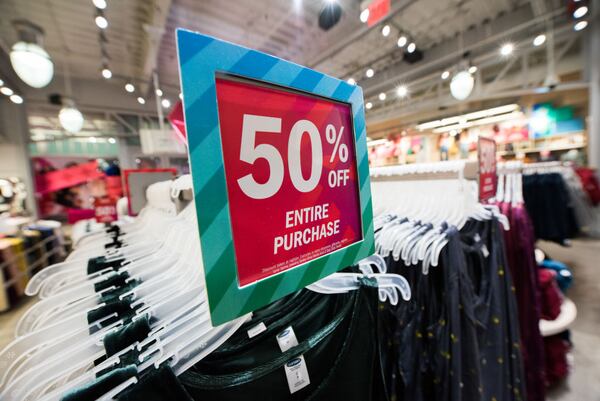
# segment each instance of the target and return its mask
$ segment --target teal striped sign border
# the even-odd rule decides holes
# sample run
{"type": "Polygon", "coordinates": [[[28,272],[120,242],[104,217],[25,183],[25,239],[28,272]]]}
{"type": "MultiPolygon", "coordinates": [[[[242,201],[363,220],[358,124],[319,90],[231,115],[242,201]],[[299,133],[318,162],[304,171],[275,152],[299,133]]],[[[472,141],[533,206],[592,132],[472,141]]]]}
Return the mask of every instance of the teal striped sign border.
{"type": "Polygon", "coordinates": [[[213,325],[219,325],[261,307],[354,263],[363,258],[374,253],[373,219],[367,151],[363,93],[360,87],[288,61],[254,50],[190,31],[178,29],[176,33],[179,64],[189,155],[209,305],[213,325]],[[352,108],[362,216],[363,240],[341,249],[252,284],[239,288],[238,282],[221,143],[215,83],[215,73],[227,73],[249,78],[351,104],[352,108]]]}

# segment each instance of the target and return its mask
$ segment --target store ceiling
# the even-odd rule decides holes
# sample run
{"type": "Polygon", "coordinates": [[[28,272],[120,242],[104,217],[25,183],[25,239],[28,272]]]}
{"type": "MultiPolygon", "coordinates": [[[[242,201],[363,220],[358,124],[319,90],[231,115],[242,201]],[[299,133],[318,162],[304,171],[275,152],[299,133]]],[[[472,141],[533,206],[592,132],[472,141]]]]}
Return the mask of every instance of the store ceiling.
{"type": "MultiPolygon", "coordinates": [[[[164,31],[158,52],[157,65],[161,81],[170,86],[179,86],[174,34],[176,27],[181,27],[215,36],[261,50],[299,63],[312,65],[318,69],[341,78],[362,74],[367,65],[379,69],[402,56],[395,43],[401,31],[409,35],[420,48],[426,49],[456,35],[471,26],[493,18],[525,3],[529,0],[419,0],[415,1],[393,0],[395,14],[389,22],[393,30],[388,38],[383,38],[378,27],[367,29],[359,20],[360,5],[358,0],[340,0],[344,10],[341,21],[327,33],[317,26],[318,14],[325,0],[241,0],[233,1],[211,0],[145,0],[109,1],[105,14],[110,26],[105,30],[110,66],[115,77],[149,79],[147,65],[155,55],[149,48],[149,34],[146,27],[153,26],[164,31]],[[367,33],[323,61],[319,55],[342,42],[350,35],[362,29],[367,33]]],[[[90,0],[2,0],[0,4],[0,36],[8,49],[18,38],[12,24],[13,19],[27,19],[41,26],[46,32],[45,45],[55,61],[57,72],[63,75],[67,64],[72,77],[91,78],[99,77],[102,63],[99,41],[99,30],[94,23],[95,8],[90,0]]]]}
{"type": "MultiPolygon", "coordinates": [[[[393,29],[386,39],[380,33],[383,22],[371,29],[359,21],[360,0],[337,0],[343,7],[342,19],[334,28],[325,32],[318,27],[318,15],[327,0],[107,0],[108,6],[104,12],[109,23],[104,33],[113,79],[104,82],[100,74],[102,63],[99,29],[94,22],[96,10],[91,0],[0,0],[0,45],[6,53],[18,38],[12,22],[17,19],[26,19],[41,26],[46,32],[45,47],[54,59],[58,77],[51,91],[63,91],[65,85],[60,78],[67,70],[72,78],[87,82],[74,83],[77,101],[95,112],[107,107],[114,114],[122,110],[145,112],[155,107],[150,99],[144,107],[136,104],[135,97],[140,90],[142,95],[150,97],[152,92],[149,84],[154,70],[158,72],[161,87],[172,100],[179,91],[179,82],[174,31],[179,27],[201,32],[267,52],[317,69],[343,79],[355,78],[364,89],[366,100],[376,99],[380,91],[394,91],[395,86],[407,79],[416,97],[418,81],[427,84],[433,78],[438,79],[441,69],[450,67],[460,59],[459,42],[477,34],[475,41],[485,41],[499,32],[507,32],[506,37],[486,43],[487,60],[481,52],[474,54],[490,64],[485,79],[489,81],[502,72],[502,61],[490,53],[504,40],[518,35],[510,30],[516,25],[551,12],[566,14],[563,0],[391,0],[391,14],[385,22],[393,29]],[[413,66],[402,61],[402,50],[395,45],[400,33],[407,35],[425,53],[425,59],[413,66]],[[130,79],[138,85],[135,96],[124,93],[123,84],[130,79]],[[376,70],[375,78],[368,80],[363,76],[367,67],[376,70]],[[94,101],[90,94],[97,95],[102,100],[94,101]]],[[[398,108],[407,105],[392,103],[389,95],[385,106],[377,103],[366,117],[378,122],[391,118],[398,108]]],[[[38,104],[46,103],[44,91],[36,91],[38,104]]],[[[540,23],[528,27],[530,35],[540,31],[540,23]]],[[[431,93],[431,89],[422,85],[421,93],[431,93]]],[[[429,110],[435,110],[427,103],[422,104],[429,110]]]]}

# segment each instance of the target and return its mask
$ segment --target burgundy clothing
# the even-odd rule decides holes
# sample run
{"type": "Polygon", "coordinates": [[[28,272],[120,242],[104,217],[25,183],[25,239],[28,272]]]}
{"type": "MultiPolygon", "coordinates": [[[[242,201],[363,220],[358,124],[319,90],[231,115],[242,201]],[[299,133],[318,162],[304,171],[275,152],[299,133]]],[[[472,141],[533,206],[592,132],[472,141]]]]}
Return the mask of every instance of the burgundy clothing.
{"type": "Polygon", "coordinates": [[[561,334],[554,335],[544,338],[545,349],[546,353],[546,377],[549,385],[553,385],[556,384],[567,377],[569,370],[566,357],[569,349],[569,345],[567,341],[566,342],[561,334]]]}
{"type": "Polygon", "coordinates": [[[539,324],[541,312],[538,276],[538,269],[534,254],[535,240],[533,225],[523,205],[512,206],[505,203],[500,203],[501,212],[509,218],[510,230],[504,231],[508,264],[512,275],[518,307],[521,336],[521,351],[523,358],[526,381],[527,401],[545,401],[545,372],[544,343],[539,328],[539,324]]]}
{"type": "Polygon", "coordinates": [[[541,297],[541,318],[545,320],[555,320],[559,315],[562,302],[562,295],[558,287],[556,280],[556,272],[552,270],[540,268],[538,273],[540,285],[541,297]]]}
{"type": "MultiPolygon", "coordinates": [[[[568,374],[568,366],[566,356],[569,349],[569,345],[563,338],[562,334],[558,334],[544,338],[544,343],[546,363],[546,378],[549,385],[555,384],[565,378],[568,374]]],[[[555,320],[559,315],[563,297],[556,280],[556,272],[552,270],[551,269],[539,269],[539,277],[541,293],[542,309],[542,318],[546,320],[555,320]]]]}
{"type": "Polygon", "coordinates": [[[588,168],[581,167],[575,169],[575,171],[579,177],[581,181],[582,185],[584,189],[588,195],[593,205],[596,206],[600,203],[600,183],[596,174],[595,170],[588,168]]]}

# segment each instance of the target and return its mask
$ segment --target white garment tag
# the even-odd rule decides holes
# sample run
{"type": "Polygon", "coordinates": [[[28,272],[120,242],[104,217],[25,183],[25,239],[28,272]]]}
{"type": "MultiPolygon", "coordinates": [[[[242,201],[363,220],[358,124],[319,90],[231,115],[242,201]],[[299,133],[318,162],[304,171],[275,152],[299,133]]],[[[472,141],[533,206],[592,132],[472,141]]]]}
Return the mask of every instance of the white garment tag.
{"type": "Polygon", "coordinates": [[[291,348],[298,345],[297,338],[294,331],[291,326],[284,330],[276,336],[277,341],[282,352],[285,352],[291,348]]]}
{"type": "Polygon", "coordinates": [[[483,254],[484,258],[487,258],[489,255],[489,251],[486,245],[484,243],[481,248],[482,256],[483,254]]]}
{"type": "Polygon", "coordinates": [[[307,367],[303,356],[302,355],[287,362],[284,367],[289,387],[290,393],[292,394],[302,389],[310,384],[310,380],[308,374],[307,367]]]}
{"type": "Polygon", "coordinates": [[[267,329],[266,325],[262,322],[260,322],[260,323],[253,327],[248,330],[247,331],[248,337],[251,338],[252,338],[263,332],[267,330],[267,329]]]}

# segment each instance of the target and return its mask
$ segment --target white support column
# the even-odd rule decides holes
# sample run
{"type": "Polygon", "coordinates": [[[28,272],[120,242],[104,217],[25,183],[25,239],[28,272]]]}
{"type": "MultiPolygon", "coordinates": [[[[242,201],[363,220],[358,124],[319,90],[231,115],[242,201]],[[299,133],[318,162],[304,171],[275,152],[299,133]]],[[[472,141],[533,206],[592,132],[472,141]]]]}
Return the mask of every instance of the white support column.
{"type": "Polygon", "coordinates": [[[26,209],[35,217],[37,217],[37,205],[35,200],[32,168],[28,145],[30,136],[27,117],[26,104],[17,105],[9,101],[7,97],[0,98],[0,176],[5,177],[13,176],[23,180],[27,189],[26,209]]]}
{"type": "Polygon", "coordinates": [[[600,0],[592,0],[591,9],[593,14],[589,21],[589,29],[586,47],[587,72],[589,81],[589,101],[588,130],[588,162],[590,166],[600,168],[600,50],[600,0]]]}

